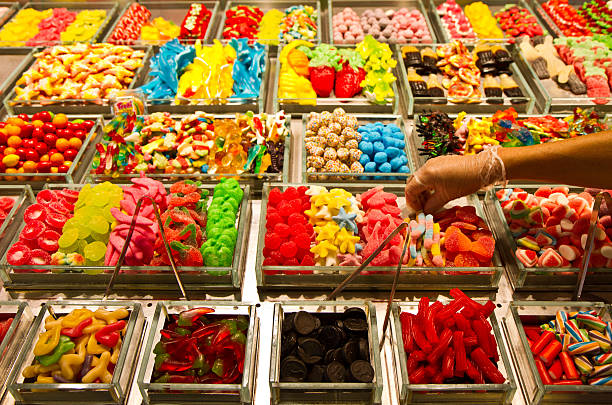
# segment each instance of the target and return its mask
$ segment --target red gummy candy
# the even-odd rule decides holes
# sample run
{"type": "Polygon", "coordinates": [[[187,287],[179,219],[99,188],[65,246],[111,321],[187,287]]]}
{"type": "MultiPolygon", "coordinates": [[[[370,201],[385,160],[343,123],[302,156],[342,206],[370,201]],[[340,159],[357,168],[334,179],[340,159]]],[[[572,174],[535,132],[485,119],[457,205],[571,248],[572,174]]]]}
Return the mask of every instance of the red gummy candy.
{"type": "Polygon", "coordinates": [[[274,250],[279,248],[282,242],[282,238],[276,233],[267,233],[264,238],[265,242],[265,247],[274,250]]]}
{"type": "Polygon", "coordinates": [[[305,233],[297,233],[292,235],[291,240],[295,242],[295,243],[299,249],[304,249],[309,250],[310,248],[311,243],[311,239],[309,235],[305,233]]]}
{"type": "Polygon", "coordinates": [[[493,256],[495,248],[495,241],[492,237],[480,237],[476,242],[472,242],[471,250],[479,261],[484,262],[488,262],[493,256]]]}
{"type": "Polygon", "coordinates": [[[57,196],[64,199],[69,202],[69,203],[74,204],[78,201],[79,191],[75,190],[67,189],[63,189],[58,191],[57,192],[57,196]]]}
{"type": "Polygon", "coordinates": [[[277,224],[282,223],[284,222],[282,217],[277,213],[269,213],[266,218],[266,228],[269,230],[274,229],[274,228],[277,224]]]}
{"type": "Polygon", "coordinates": [[[38,220],[34,220],[27,223],[21,232],[20,237],[21,238],[32,241],[40,238],[42,234],[46,231],[46,227],[44,223],[38,220]]]}
{"type": "Polygon", "coordinates": [[[477,226],[471,223],[465,222],[454,222],[450,225],[465,230],[472,231],[477,230],[477,226]]]}
{"type": "Polygon", "coordinates": [[[539,197],[548,198],[552,192],[551,188],[549,187],[541,187],[533,194],[537,197],[539,197]]]}
{"type": "Polygon", "coordinates": [[[281,238],[286,239],[289,235],[291,232],[291,227],[288,225],[284,223],[277,223],[274,227],[274,228],[273,232],[279,235],[281,238]]]}
{"type": "Polygon", "coordinates": [[[466,235],[461,232],[458,228],[452,226],[447,229],[445,236],[445,241],[444,246],[448,252],[465,252],[470,250],[472,242],[466,235]]]}
{"type": "Polygon", "coordinates": [[[385,204],[385,200],[382,194],[378,193],[369,198],[368,203],[369,207],[374,208],[382,208],[385,204]]]}
{"type": "Polygon", "coordinates": [[[24,215],[24,222],[28,223],[35,220],[44,221],[47,214],[47,210],[45,206],[40,204],[36,203],[31,205],[25,210],[24,215]]]}
{"type": "Polygon", "coordinates": [[[70,209],[60,202],[56,201],[51,203],[48,206],[49,211],[54,212],[60,213],[66,215],[70,214],[70,209]]]}
{"type": "Polygon", "coordinates": [[[61,235],[57,232],[52,230],[46,230],[41,236],[38,240],[38,246],[42,249],[53,253],[58,250],[58,241],[61,235]]]}
{"type": "Polygon", "coordinates": [[[280,190],[281,189],[279,189],[275,187],[270,192],[268,198],[268,203],[273,206],[275,207],[283,200],[283,196],[280,190]]]}
{"type": "Polygon", "coordinates": [[[292,187],[287,187],[283,193],[283,198],[286,200],[291,200],[300,198],[300,194],[298,192],[296,188],[291,186],[292,187]]]}
{"type": "Polygon", "coordinates": [[[170,191],[172,194],[176,194],[180,193],[184,195],[197,192],[198,190],[197,185],[193,184],[186,183],[183,181],[175,183],[170,186],[170,191]]]}
{"type": "Polygon", "coordinates": [[[310,255],[304,255],[300,264],[302,266],[314,266],[315,264],[314,258],[310,255]]]}
{"type": "Polygon", "coordinates": [[[475,224],[479,222],[480,219],[476,213],[475,207],[471,206],[463,206],[456,209],[456,214],[457,218],[464,222],[475,224]]]}
{"type": "Polygon", "coordinates": [[[293,226],[297,224],[305,224],[307,223],[307,219],[303,214],[295,212],[290,215],[289,215],[287,219],[287,223],[289,226],[293,226]]]}
{"type": "Polygon", "coordinates": [[[57,197],[55,193],[52,191],[47,189],[43,189],[45,190],[42,190],[38,193],[36,198],[37,202],[45,206],[47,206],[52,202],[57,201],[57,197]]]}
{"type": "Polygon", "coordinates": [[[288,258],[292,258],[296,256],[298,249],[296,243],[292,241],[290,241],[283,243],[280,247],[280,252],[284,257],[288,258]]]}
{"type": "Polygon", "coordinates": [[[18,266],[27,264],[29,261],[31,256],[31,252],[29,248],[24,244],[20,242],[17,242],[8,250],[7,255],[7,262],[11,265],[18,266]]]}
{"type": "Polygon", "coordinates": [[[457,254],[454,261],[455,267],[479,267],[480,263],[476,257],[472,252],[464,252],[457,254]]]}
{"type": "Polygon", "coordinates": [[[41,249],[33,249],[35,250],[31,250],[29,264],[34,265],[47,265],[51,263],[51,256],[45,251],[41,249]]]}
{"type": "Polygon", "coordinates": [[[53,212],[49,212],[47,215],[45,220],[46,224],[61,231],[68,218],[65,216],[61,214],[53,212]]]}

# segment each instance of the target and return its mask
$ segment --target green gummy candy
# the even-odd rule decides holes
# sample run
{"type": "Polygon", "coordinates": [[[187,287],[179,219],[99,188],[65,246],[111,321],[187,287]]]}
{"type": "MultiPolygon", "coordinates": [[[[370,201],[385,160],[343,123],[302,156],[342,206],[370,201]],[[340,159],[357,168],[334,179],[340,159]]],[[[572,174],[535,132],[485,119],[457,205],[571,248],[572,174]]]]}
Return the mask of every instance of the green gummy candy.
{"type": "Polygon", "coordinates": [[[90,243],[83,248],[85,260],[97,263],[103,260],[106,252],[107,248],[105,244],[99,241],[94,242],[90,243]]]}
{"type": "Polygon", "coordinates": [[[89,222],[89,228],[95,233],[100,234],[104,234],[108,233],[109,229],[109,224],[107,220],[104,216],[98,215],[96,215],[91,218],[89,222]]]}
{"type": "Polygon", "coordinates": [[[58,246],[62,249],[68,249],[75,244],[79,236],[79,232],[77,228],[70,227],[64,230],[58,241],[58,246]]]}

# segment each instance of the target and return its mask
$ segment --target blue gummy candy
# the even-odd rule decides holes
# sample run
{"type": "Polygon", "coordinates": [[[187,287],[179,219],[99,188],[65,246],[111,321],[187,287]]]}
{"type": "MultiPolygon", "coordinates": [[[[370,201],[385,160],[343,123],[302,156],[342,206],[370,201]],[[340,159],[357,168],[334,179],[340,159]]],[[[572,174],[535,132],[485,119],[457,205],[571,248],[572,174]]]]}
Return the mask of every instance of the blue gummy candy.
{"type": "Polygon", "coordinates": [[[402,162],[401,157],[397,157],[393,159],[390,162],[393,172],[396,172],[403,163],[402,162]]]}
{"type": "Polygon", "coordinates": [[[200,169],[202,173],[207,173],[209,169],[209,166],[206,164],[204,164],[200,169]]]}
{"type": "Polygon", "coordinates": [[[379,172],[384,173],[390,173],[391,171],[391,164],[386,162],[379,165],[378,170],[379,172]]]}
{"type": "Polygon", "coordinates": [[[373,147],[373,149],[375,153],[379,152],[383,152],[385,149],[385,145],[381,142],[374,142],[373,147]]]}
{"type": "Polygon", "coordinates": [[[376,163],[372,162],[368,162],[364,167],[364,171],[367,173],[375,173],[376,171],[376,163]]]}
{"type": "Polygon", "coordinates": [[[389,147],[385,151],[389,159],[393,159],[398,156],[400,155],[401,151],[400,149],[393,147],[389,147]]]}
{"type": "Polygon", "coordinates": [[[364,132],[362,135],[362,136],[361,140],[364,141],[368,142],[372,142],[372,139],[370,137],[370,132],[364,132]]]}
{"type": "Polygon", "coordinates": [[[374,162],[378,163],[379,164],[387,162],[387,154],[384,152],[377,152],[374,157],[374,162]]]}
{"type": "Polygon", "coordinates": [[[400,164],[405,165],[408,163],[408,160],[406,156],[405,155],[403,156],[399,156],[399,160],[400,159],[402,163],[400,164]]]}
{"type": "Polygon", "coordinates": [[[364,153],[368,155],[372,155],[374,150],[373,145],[371,142],[365,141],[362,140],[359,144],[359,149],[364,153]]]}
{"type": "Polygon", "coordinates": [[[368,155],[364,153],[360,156],[359,163],[363,166],[371,162],[369,155],[368,155]]]}
{"type": "Polygon", "coordinates": [[[394,146],[403,151],[405,148],[405,142],[402,140],[397,140],[396,142],[396,146],[394,146]]]}
{"type": "Polygon", "coordinates": [[[381,140],[381,136],[379,132],[377,131],[372,131],[369,133],[370,141],[372,142],[376,142],[381,140]]]}
{"type": "Polygon", "coordinates": [[[389,136],[383,136],[382,139],[382,141],[386,148],[395,146],[395,139],[389,136]]]}
{"type": "Polygon", "coordinates": [[[401,165],[403,166],[400,166],[398,171],[396,172],[401,173],[410,173],[410,172],[409,168],[405,165],[401,165]]]}

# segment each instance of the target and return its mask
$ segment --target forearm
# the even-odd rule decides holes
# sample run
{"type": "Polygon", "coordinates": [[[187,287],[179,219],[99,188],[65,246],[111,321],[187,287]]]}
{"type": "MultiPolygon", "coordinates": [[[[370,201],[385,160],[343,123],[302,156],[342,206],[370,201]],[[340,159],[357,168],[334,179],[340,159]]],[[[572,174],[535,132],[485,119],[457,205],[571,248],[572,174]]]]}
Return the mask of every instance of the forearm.
{"type": "Polygon", "coordinates": [[[606,131],[561,141],[525,147],[509,148],[503,148],[498,152],[504,162],[507,180],[529,180],[589,187],[612,189],[612,131],[606,131]]]}

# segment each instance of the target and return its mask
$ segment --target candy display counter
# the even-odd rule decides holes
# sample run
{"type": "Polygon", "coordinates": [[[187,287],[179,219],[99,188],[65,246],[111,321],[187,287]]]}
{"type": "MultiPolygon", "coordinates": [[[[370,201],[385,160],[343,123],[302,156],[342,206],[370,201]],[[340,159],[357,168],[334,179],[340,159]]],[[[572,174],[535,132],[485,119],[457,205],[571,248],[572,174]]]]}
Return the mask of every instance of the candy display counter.
{"type": "MultiPolygon", "coordinates": [[[[211,294],[219,291],[232,292],[240,289],[243,273],[251,211],[249,186],[239,186],[235,180],[222,179],[216,186],[179,183],[168,185],[146,178],[132,180],[133,184],[121,186],[107,182],[95,185],[52,185],[38,193],[36,203],[31,204],[24,214],[24,222],[13,238],[11,245],[3,259],[3,277],[6,288],[25,290],[52,290],[57,288],[103,290],[109,281],[125,242],[136,203],[141,196],[149,196],[155,199],[164,194],[170,195],[168,207],[158,202],[164,222],[169,216],[172,229],[165,229],[168,241],[173,244],[172,253],[186,287],[193,289],[203,285],[211,294]],[[111,230],[108,223],[118,221],[119,225],[111,230]],[[193,211],[185,215],[182,206],[193,211]]],[[[144,204],[127,255],[115,284],[117,289],[175,291],[175,279],[159,233],[151,204],[144,204]]]]}
{"type": "Polygon", "coordinates": [[[260,337],[259,322],[255,306],[225,301],[176,301],[158,303],[143,353],[143,359],[138,376],[138,384],[145,403],[152,404],[218,403],[249,404],[253,403],[257,368],[257,357],[260,337]],[[189,341],[196,341],[197,345],[189,346],[189,341]]]}
{"type": "Polygon", "coordinates": [[[219,1],[203,1],[196,3],[188,1],[140,1],[126,4],[119,14],[113,25],[108,31],[104,42],[127,45],[161,45],[177,37],[182,43],[194,43],[198,40],[206,44],[214,33],[213,22],[218,11],[219,1]]]}
{"type": "Polygon", "coordinates": [[[49,47],[32,54],[28,61],[22,65],[23,71],[18,77],[15,87],[4,100],[4,105],[8,111],[17,114],[33,114],[42,110],[68,114],[110,114],[111,110],[109,102],[111,97],[120,95],[121,91],[138,87],[144,79],[142,70],[153,50],[149,47],[129,47],[121,45],[79,43],[71,45],[49,47]],[[105,59],[102,67],[110,69],[109,73],[87,74],[91,70],[99,70],[98,65],[100,56],[105,59]],[[70,58],[80,63],[73,68],[67,68],[60,60],[64,58],[70,58]]]}
{"type": "Polygon", "coordinates": [[[534,37],[545,34],[547,30],[547,26],[533,10],[528,1],[509,2],[502,0],[488,0],[484,2],[471,0],[429,0],[429,5],[440,32],[439,38],[447,42],[454,39],[459,39],[469,42],[474,42],[481,40],[511,42],[524,35],[534,37]]]}
{"type": "Polygon", "coordinates": [[[7,385],[7,379],[11,370],[14,367],[15,361],[28,331],[33,318],[31,310],[26,302],[19,303],[10,301],[0,301],[0,380],[1,384],[0,393],[0,400],[3,400],[7,385]]]}
{"type": "Polygon", "coordinates": [[[58,114],[52,117],[48,111],[44,110],[27,117],[23,117],[10,115],[3,118],[6,139],[3,151],[2,168],[0,175],[0,183],[8,185],[15,185],[27,183],[34,189],[42,189],[46,183],[55,183],[59,182],[72,183],[83,181],[94,153],[92,146],[101,140],[102,126],[102,120],[96,116],[72,115],[58,114]]]}
{"type": "MultiPolygon", "coordinates": [[[[309,188],[299,185],[273,183],[264,187],[261,210],[256,265],[257,283],[260,291],[273,290],[321,291],[334,288],[367,257],[384,238],[386,227],[394,228],[401,220],[399,206],[403,205],[404,187],[399,185],[383,186],[346,184],[341,189],[333,184],[313,185],[309,188]]],[[[495,242],[491,237],[478,196],[473,195],[447,204],[448,209],[432,219],[430,225],[425,225],[426,217],[422,216],[423,230],[431,227],[432,243],[427,242],[428,249],[416,250],[416,244],[412,254],[406,254],[404,270],[400,274],[398,289],[409,290],[417,284],[433,290],[443,290],[458,286],[465,289],[489,290],[497,287],[503,268],[495,242]],[[438,223],[439,229],[446,230],[451,223],[462,223],[461,217],[470,222],[463,231],[453,226],[459,245],[450,242],[448,253],[445,246],[436,245],[434,221],[438,223]],[[473,243],[466,233],[476,240],[486,238],[477,244],[482,246],[477,260],[465,245],[473,243]],[[445,258],[453,267],[435,267],[432,263],[444,266],[445,258]]],[[[399,260],[403,237],[399,236],[347,287],[352,290],[367,290],[387,289],[393,278],[393,271],[399,260]]],[[[424,235],[415,230],[415,244],[420,242],[424,235]]]]}
{"type": "Polygon", "coordinates": [[[51,3],[45,2],[28,2],[5,24],[0,29],[0,47],[30,47],[49,46],[59,44],[71,44],[79,42],[92,43],[100,41],[109,24],[114,18],[118,8],[118,2],[60,2],[51,3]]]}
{"type": "Polygon", "coordinates": [[[457,113],[469,106],[471,112],[487,113],[496,111],[500,105],[512,106],[519,111],[525,113],[533,113],[535,105],[535,95],[521,72],[521,61],[512,56],[509,45],[490,43],[480,43],[476,46],[466,45],[456,40],[447,44],[418,44],[397,46],[396,51],[402,85],[407,92],[405,110],[408,115],[431,111],[432,105],[438,110],[450,113],[457,113]]]}
{"type": "Polygon", "coordinates": [[[275,304],[271,347],[270,378],[271,403],[276,404],[305,403],[380,404],[382,400],[382,378],[376,315],[375,309],[371,303],[349,302],[336,301],[332,302],[322,301],[316,303],[304,301],[293,301],[275,304]]]}
{"type": "MultiPolygon", "coordinates": [[[[526,185],[512,189],[497,189],[486,192],[485,205],[495,234],[500,241],[509,278],[516,289],[537,290],[572,291],[576,285],[580,264],[584,250],[582,240],[586,240],[593,201],[591,194],[580,188],[560,186],[554,187],[526,185]]],[[[602,210],[595,250],[592,255],[585,285],[586,289],[605,290],[610,288],[611,275],[609,270],[610,242],[605,230],[609,225],[604,218],[610,213],[602,210]]]]}
{"type": "Polygon", "coordinates": [[[526,365],[518,369],[518,376],[525,394],[527,404],[550,403],[560,403],[575,404],[589,402],[608,402],[611,390],[609,372],[600,372],[609,369],[609,364],[599,363],[609,358],[609,344],[603,350],[596,341],[582,344],[570,337],[574,328],[580,333],[576,336],[580,339],[582,331],[596,335],[602,335],[604,340],[610,341],[610,332],[605,329],[606,322],[610,325],[610,310],[603,303],[577,302],[516,301],[511,303],[503,324],[507,339],[513,342],[511,353],[514,361],[526,365]],[[591,348],[602,354],[592,354],[578,349],[590,343],[595,343],[591,348]],[[556,333],[565,336],[562,343],[549,336],[556,333]],[[565,375],[567,383],[560,381],[560,375],[565,375]],[[585,379],[590,384],[584,384],[581,378],[585,379]],[[568,376],[574,376],[573,382],[568,376]],[[560,326],[559,320],[565,326],[560,326]]]}
{"type": "Polygon", "coordinates": [[[264,1],[251,0],[247,1],[227,1],[224,11],[220,18],[219,27],[216,38],[227,40],[233,38],[248,38],[274,47],[281,43],[285,43],[295,40],[311,41],[317,43],[321,41],[322,22],[321,13],[321,2],[317,0],[294,1],[278,0],[268,0],[264,1]]]}
{"type": "Polygon", "coordinates": [[[548,1],[534,1],[535,7],[538,13],[551,29],[552,33],[559,37],[563,36],[572,37],[590,36],[594,34],[610,35],[610,26],[609,24],[610,12],[605,3],[597,0],[590,1],[572,0],[550,0],[548,1]]]}
{"type": "Polygon", "coordinates": [[[140,304],[127,301],[49,301],[40,311],[24,344],[8,382],[9,391],[17,403],[56,403],[60,401],[73,401],[77,403],[123,403],[127,396],[137,361],[145,322],[140,304]],[[78,366],[79,373],[73,370],[78,366]],[[74,354],[67,354],[74,349],[74,354]]]}
{"type": "Polygon", "coordinates": [[[330,23],[329,31],[334,44],[343,44],[358,43],[368,34],[373,35],[379,42],[398,43],[428,43],[437,42],[433,27],[422,1],[379,1],[375,4],[365,1],[329,1],[330,14],[334,16],[328,19],[330,23]]]}
{"type": "Polygon", "coordinates": [[[421,302],[393,303],[390,322],[393,352],[393,361],[396,371],[394,383],[399,385],[400,404],[433,403],[472,403],[505,404],[511,403],[517,387],[497,319],[493,311],[496,306],[489,301],[489,308],[469,299],[455,295],[455,299],[443,305],[435,303],[430,304],[425,297],[421,302]],[[423,352],[428,346],[430,353],[423,352]],[[446,326],[434,327],[442,324],[446,326]],[[438,337],[438,344],[434,338],[438,337]]]}
{"type": "Polygon", "coordinates": [[[302,177],[307,183],[336,181],[349,182],[361,181],[366,182],[378,181],[389,182],[404,182],[414,170],[410,148],[408,144],[406,126],[400,115],[390,115],[344,114],[351,121],[347,122],[337,114],[331,114],[335,119],[327,125],[322,123],[325,114],[312,113],[303,116],[304,150],[302,157],[302,177]],[[330,132],[324,128],[332,128],[335,132],[330,132]]]}
{"type": "Polygon", "coordinates": [[[92,164],[90,176],[93,181],[127,181],[131,178],[140,177],[140,172],[146,172],[148,177],[167,183],[190,179],[213,185],[221,177],[236,177],[240,183],[249,184],[253,192],[261,192],[264,182],[286,180],[290,169],[291,137],[290,128],[291,116],[287,116],[282,112],[275,114],[210,114],[200,112],[189,115],[172,115],[168,113],[155,113],[133,120],[117,117],[108,123],[102,143],[96,146],[96,152],[92,164]],[[125,159],[125,154],[129,155],[130,159],[125,159]]]}

